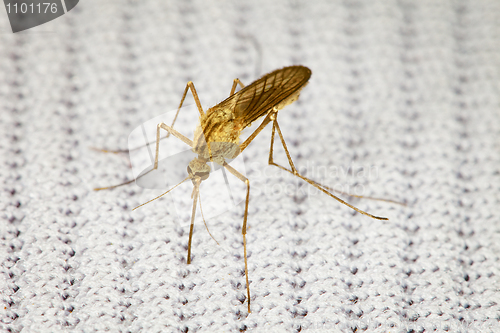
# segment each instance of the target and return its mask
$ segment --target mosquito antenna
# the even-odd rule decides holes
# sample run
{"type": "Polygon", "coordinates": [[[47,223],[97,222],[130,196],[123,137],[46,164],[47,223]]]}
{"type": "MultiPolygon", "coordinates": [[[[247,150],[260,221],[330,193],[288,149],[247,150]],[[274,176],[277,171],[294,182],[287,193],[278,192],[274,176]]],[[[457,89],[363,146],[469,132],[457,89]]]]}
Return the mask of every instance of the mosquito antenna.
{"type": "Polygon", "coordinates": [[[201,215],[204,223],[207,230],[207,231],[213,240],[220,246],[219,242],[213,237],[209,230],[205,220],[204,217],[202,209],[201,198],[201,194],[202,193],[198,192],[198,196],[200,209],[201,215]]]}
{"type": "Polygon", "coordinates": [[[179,183],[164,193],[156,197],[155,198],[148,201],[147,202],[140,205],[134,208],[133,210],[137,210],[136,209],[145,205],[163,196],[171,191],[183,183],[187,180],[191,178],[191,176],[189,176],[187,177],[179,183]]]}

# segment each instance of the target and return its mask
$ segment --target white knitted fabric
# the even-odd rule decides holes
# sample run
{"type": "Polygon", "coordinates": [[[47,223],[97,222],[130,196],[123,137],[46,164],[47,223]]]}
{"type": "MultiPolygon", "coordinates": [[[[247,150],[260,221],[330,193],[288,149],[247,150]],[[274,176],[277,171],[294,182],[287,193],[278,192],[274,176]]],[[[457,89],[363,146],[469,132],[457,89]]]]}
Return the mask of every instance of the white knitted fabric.
{"type": "MultiPolygon", "coordinates": [[[[496,1],[197,1],[107,1],[85,0],[63,17],[24,32],[12,34],[6,15],[0,14],[0,228],[1,296],[0,329],[6,332],[108,331],[117,332],[500,332],[500,109],[500,3],[496,1]],[[267,165],[271,125],[258,136],[243,154],[251,187],[247,237],[252,313],[247,312],[242,239],[243,204],[206,220],[215,242],[198,219],[195,226],[192,265],[186,264],[190,206],[174,208],[176,196],[190,191],[190,186],[132,212],[133,208],[163,192],[131,185],[96,193],[92,188],[120,183],[132,177],[128,155],[99,153],[90,148],[125,149],[130,132],[143,122],[177,108],[187,81],[193,80],[205,109],[228,97],[235,76],[247,85],[268,71],[297,63],[311,68],[312,76],[297,102],[280,111],[278,119],[296,168],[318,182],[359,194],[405,202],[408,206],[364,199],[346,199],[356,207],[390,220],[375,220],[355,212],[293,176],[267,165]]],[[[276,161],[287,166],[286,156],[276,139],[276,161]]],[[[209,209],[210,188],[201,191],[202,209],[209,209]]],[[[195,130],[197,118],[179,117],[195,130]]],[[[190,93],[185,103],[194,104],[190,93]]]]}

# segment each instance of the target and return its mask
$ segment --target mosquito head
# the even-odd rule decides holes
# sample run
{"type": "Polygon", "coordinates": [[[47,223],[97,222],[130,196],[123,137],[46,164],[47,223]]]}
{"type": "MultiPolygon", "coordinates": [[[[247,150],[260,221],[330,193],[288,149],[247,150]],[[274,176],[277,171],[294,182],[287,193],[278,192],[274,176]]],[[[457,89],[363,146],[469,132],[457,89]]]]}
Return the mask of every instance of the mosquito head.
{"type": "Polygon", "coordinates": [[[188,173],[192,181],[195,182],[195,179],[199,179],[201,181],[206,180],[209,176],[211,170],[209,165],[206,164],[207,160],[199,157],[195,157],[189,164],[187,168],[188,173]]]}

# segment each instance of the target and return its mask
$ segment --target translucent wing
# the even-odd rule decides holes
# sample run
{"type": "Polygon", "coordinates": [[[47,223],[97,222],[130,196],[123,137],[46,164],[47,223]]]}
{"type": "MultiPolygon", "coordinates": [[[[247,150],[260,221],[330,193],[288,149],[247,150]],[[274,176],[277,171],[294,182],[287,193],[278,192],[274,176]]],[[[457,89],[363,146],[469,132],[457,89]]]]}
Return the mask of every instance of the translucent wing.
{"type": "Polygon", "coordinates": [[[306,85],[311,75],[311,71],[307,67],[301,66],[292,66],[279,69],[267,74],[220,103],[220,106],[224,106],[233,107],[233,112],[236,118],[243,119],[244,128],[259,118],[267,114],[269,110],[290,98],[302,88],[306,85]]]}

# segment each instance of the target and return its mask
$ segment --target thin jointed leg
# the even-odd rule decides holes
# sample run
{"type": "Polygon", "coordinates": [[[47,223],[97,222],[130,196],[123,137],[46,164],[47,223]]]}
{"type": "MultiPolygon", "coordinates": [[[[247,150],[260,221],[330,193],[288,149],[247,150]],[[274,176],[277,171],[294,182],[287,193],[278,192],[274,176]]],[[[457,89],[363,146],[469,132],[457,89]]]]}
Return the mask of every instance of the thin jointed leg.
{"type": "Polygon", "coordinates": [[[364,215],[380,220],[388,220],[388,218],[375,216],[359,209],[339,198],[328,191],[325,186],[322,185],[301,175],[296,169],[293,163],[277,121],[277,113],[274,113],[272,117],[273,124],[269,157],[269,164],[274,165],[302,179],[336,200],[343,204],[364,215]],[[274,134],[277,130],[281,142],[286,154],[291,170],[277,164],[273,160],[273,156],[274,134]]]}
{"type": "Polygon", "coordinates": [[[197,202],[199,194],[200,178],[196,178],[195,181],[192,196],[193,202],[191,218],[190,231],[189,235],[188,248],[187,260],[187,264],[191,264],[191,251],[192,239],[194,228],[194,222],[196,210],[197,202]]]}
{"type": "MultiPolygon", "coordinates": [[[[192,81],[189,81],[186,85],[182,98],[177,111],[170,127],[173,128],[176,121],[178,115],[185,99],[188,91],[188,89],[190,89],[198,109],[200,116],[203,116],[204,114],[197,92],[192,81]]],[[[169,133],[168,133],[166,137],[167,137],[171,134],[169,133]]]]}
{"type": "Polygon", "coordinates": [[[404,203],[389,199],[366,196],[357,195],[350,193],[338,190],[318,183],[312,180],[310,181],[312,181],[318,185],[329,191],[337,192],[338,193],[346,196],[358,198],[387,202],[397,204],[404,206],[406,206],[406,204],[404,203]]]}
{"type": "Polygon", "coordinates": [[[239,172],[226,163],[224,163],[224,167],[231,173],[247,185],[247,189],[245,205],[244,218],[242,228],[243,245],[244,249],[244,255],[245,273],[246,283],[248,306],[248,312],[251,313],[250,302],[250,290],[249,283],[248,268],[246,236],[247,223],[248,211],[249,199],[250,183],[248,179],[239,172]]]}
{"type": "MultiPolygon", "coordinates": [[[[185,89],[178,108],[175,115],[171,125],[169,127],[173,129],[177,118],[179,114],[184,102],[187,95],[188,89],[190,89],[199,112],[202,117],[204,114],[198,95],[193,82],[189,81],[186,85],[185,89]]],[[[169,137],[171,133],[172,132],[168,132],[166,136],[160,139],[162,139],[164,139],[169,137]]],[[[158,144],[159,140],[160,140],[158,136],[156,141],[158,144]]],[[[148,143],[147,145],[151,144],[152,143],[148,143]]]]}
{"type": "MultiPolygon", "coordinates": [[[[184,92],[177,110],[171,125],[169,127],[174,128],[175,123],[187,95],[188,89],[190,89],[198,109],[200,115],[204,115],[204,112],[201,106],[197,92],[192,81],[189,81],[186,85],[184,92]]],[[[150,145],[154,142],[149,142],[144,145],[139,146],[131,149],[111,150],[106,149],[102,149],[91,147],[91,149],[102,152],[118,154],[119,153],[129,153],[130,151],[134,151],[150,145]]],[[[241,82],[237,78],[233,84],[233,91],[238,83],[243,87],[244,87],[241,82]]],[[[133,180],[126,183],[114,186],[103,188],[101,189],[106,189],[128,184],[134,181],[133,180]]],[[[166,136],[160,139],[168,138],[170,135],[169,131],[166,136]]]]}
{"type": "MultiPolygon", "coordinates": [[[[171,125],[169,127],[173,129],[177,118],[187,95],[188,89],[190,89],[197,107],[201,117],[202,115],[203,117],[204,113],[198,95],[193,82],[189,81],[186,85],[185,89],[178,108],[175,115],[171,125]]],[[[170,136],[171,132],[169,131],[165,137],[161,138],[162,139],[168,138],[170,136]]],[[[158,143],[160,139],[157,135],[157,139],[156,142],[158,143]]],[[[148,143],[147,145],[148,145],[152,143],[148,143]]]]}
{"type": "MultiPolygon", "coordinates": [[[[187,138],[183,135],[173,129],[175,123],[181,108],[185,100],[189,88],[190,89],[198,109],[200,115],[204,115],[198,95],[192,81],[189,81],[186,85],[182,98],[177,111],[172,122],[171,127],[163,123],[159,124],[157,128],[156,145],[156,153],[154,167],[153,169],[138,177],[139,178],[144,176],[153,170],[157,169],[158,160],[159,140],[167,138],[172,134],[180,139],[192,147],[192,141],[187,138]],[[159,137],[160,132],[159,127],[164,128],[168,132],[166,136],[162,138],[159,137]]],[[[131,151],[139,149],[143,147],[148,146],[154,142],[147,142],[144,146],[140,146],[132,149],[122,150],[112,150],[100,149],[92,148],[92,149],[103,152],[116,153],[128,153],[131,151]]],[[[110,189],[129,184],[137,180],[138,179],[134,179],[117,185],[99,188],[93,189],[97,191],[99,190],[110,189]]],[[[232,84],[235,86],[235,83],[232,84]]]]}
{"type": "MultiPolygon", "coordinates": [[[[154,167],[150,170],[139,176],[137,178],[120,184],[107,187],[97,188],[93,189],[96,191],[115,188],[121,186],[129,184],[157,169],[158,167],[159,150],[160,132],[161,127],[169,133],[173,135],[181,140],[191,147],[193,146],[192,141],[177,131],[167,125],[163,123],[157,124],[157,134],[155,159],[154,163],[154,167]]],[[[156,199],[155,197],[152,201],[156,199]]],[[[165,194],[169,192],[163,193],[165,194]]],[[[137,208],[141,206],[135,207],[137,208]]]]}
{"type": "Polygon", "coordinates": [[[181,140],[181,141],[185,142],[188,146],[193,147],[193,142],[188,138],[164,123],[161,123],[157,125],[157,134],[155,159],[154,164],[154,168],[152,169],[157,169],[158,165],[159,150],[160,138],[160,129],[163,129],[170,133],[181,140]]]}
{"type": "Polygon", "coordinates": [[[240,145],[240,155],[243,151],[257,135],[265,128],[272,119],[273,115],[275,111],[271,111],[266,117],[255,131],[240,145]]]}
{"type": "Polygon", "coordinates": [[[229,96],[232,96],[235,92],[235,90],[238,83],[242,89],[243,88],[246,86],[237,78],[233,80],[233,83],[231,91],[229,96]]]}
{"type": "Polygon", "coordinates": [[[191,147],[193,146],[193,142],[182,134],[172,128],[164,123],[157,124],[157,132],[156,149],[154,165],[152,169],[137,177],[137,179],[131,180],[120,184],[107,187],[93,189],[97,191],[99,190],[110,189],[121,186],[129,184],[142,177],[157,169],[158,167],[159,151],[159,147],[160,129],[165,129],[168,133],[173,135],[181,140],[191,147]]]}

